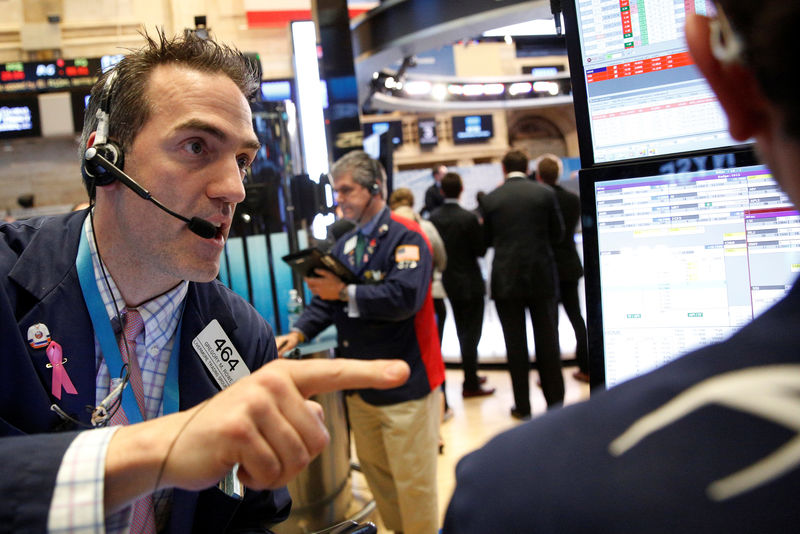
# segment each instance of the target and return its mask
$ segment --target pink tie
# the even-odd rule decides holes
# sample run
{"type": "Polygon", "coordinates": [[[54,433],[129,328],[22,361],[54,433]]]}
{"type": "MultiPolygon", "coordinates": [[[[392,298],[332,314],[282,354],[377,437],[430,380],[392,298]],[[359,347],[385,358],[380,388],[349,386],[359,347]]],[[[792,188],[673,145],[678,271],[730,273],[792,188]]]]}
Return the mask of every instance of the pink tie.
{"type": "MultiPolygon", "coordinates": [[[[135,351],[136,344],[135,340],[145,327],[138,310],[128,308],[122,318],[124,326],[123,332],[119,340],[119,349],[123,363],[128,363],[129,381],[140,411],[145,415],[144,394],[141,373],[135,351]]],[[[133,505],[132,519],[130,531],[131,534],[156,534],[153,494],[149,494],[136,501],[133,505]]],[[[128,420],[121,406],[110,419],[110,425],[128,425],[128,420]]]]}

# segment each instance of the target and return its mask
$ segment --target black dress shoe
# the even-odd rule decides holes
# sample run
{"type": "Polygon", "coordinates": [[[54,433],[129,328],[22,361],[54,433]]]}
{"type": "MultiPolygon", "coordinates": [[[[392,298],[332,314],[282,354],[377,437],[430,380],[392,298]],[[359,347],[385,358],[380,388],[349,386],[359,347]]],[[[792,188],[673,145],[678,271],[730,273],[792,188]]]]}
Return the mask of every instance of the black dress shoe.
{"type": "Polygon", "coordinates": [[[512,407],[510,413],[512,417],[519,420],[526,421],[531,419],[531,412],[523,412],[519,411],[516,407],[512,407]]]}
{"type": "Polygon", "coordinates": [[[479,385],[483,385],[487,382],[488,378],[485,376],[478,376],[478,381],[479,385]]]}
{"type": "Polygon", "coordinates": [[[480,386],[476,389],[462,389],[462,396],[465,398],[478,397],[491,395],[495,392],[495,388],[491,387],[482,387],[480,386]]]}

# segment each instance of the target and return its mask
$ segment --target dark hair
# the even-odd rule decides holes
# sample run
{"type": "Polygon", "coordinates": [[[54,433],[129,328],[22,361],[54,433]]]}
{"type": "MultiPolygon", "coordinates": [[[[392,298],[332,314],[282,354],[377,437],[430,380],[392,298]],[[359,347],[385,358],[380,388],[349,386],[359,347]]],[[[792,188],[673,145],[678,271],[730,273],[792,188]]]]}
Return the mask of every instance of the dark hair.
{"type": "Polygon", "coordinates": [[[562,172],[562,166],[559,158],[551,154],[547,154],[540,157],[537,162],[536,172],[541,181],[549,185],[555,185],[558,181],[562,172]]]}
{"type": "Polygon", "coordinates": [[[513,149],[505,154],[502,160],[502,165],[506,173],[517,172],[527,173],[529,159],[527,155],[524,151],[517,149],[513,149]]]}
{"type": "Polygon", "coordinates": [[[794,138],[800,138],[800,101],[797,97],[795,85],[787,80],[787,66],[795,64],[798,56],[797,29],[800,25],[800,4],[795,0],[764,0],[757,2],[734,0],[716,0],[718,4],[726,14],[733,28],[743,41],[744,46],[743,61],[754,73],[764,94],[783,112],[786,133],[794,138]]]}
{"type": "Polygon", "coordinates": [[[347,153],[335,162],[331,170],[331,175],[334,179],[346,173],[350,173],[353,181],[365,188],[370,189],[377,183],[380,189],[381,198],[385,198],[386,194],[385,188],[386,178],[385,172],[380,162],[370,157],[366,152],[359,150],[355,150],[347,153]]]}
{"type": "MultiPolygon", "coordinates": [[[[111,72],[117,73],[108,96],[109,104],[109,139],[119,144],[123,151],[130,148],[131,144],[150,117],[153,107],[147,92],[150,76],[156,67],[163,65],[175,65],[206,73],[222,73],[232,80],[246,98],[250,99],[258,89],[260,81],[251,62],[239,50],[199,37],[193,33],[167,38],[162,30],[157,30],[154,38],[144,31],[145,46],[126,55],[114,68],[101,75],[93,87],[87,109],[79,147],[79,157],[83,158],[90,135],[97,129],[98,121],[96,114],[102,103],[104,88],[111,72]]],[[[93,193],[87,182],[86,186],[91,197],[93,193]]]]}
{"type": "Polygon", "coordinates": [[[436,176],[440,169],[442,169],[442,167],[446,167],[445,165],[441,164],[437,164],[431,168],[431,172],[434,177],[436,176]]]}
{"type": "Polygon", "coordinates": [[[463,185],[462,180],[459,174],[452,172],[448,172],[442,179],[441,184],[441,188],[444,198],[458,198],[463,190],[463,185]]]}

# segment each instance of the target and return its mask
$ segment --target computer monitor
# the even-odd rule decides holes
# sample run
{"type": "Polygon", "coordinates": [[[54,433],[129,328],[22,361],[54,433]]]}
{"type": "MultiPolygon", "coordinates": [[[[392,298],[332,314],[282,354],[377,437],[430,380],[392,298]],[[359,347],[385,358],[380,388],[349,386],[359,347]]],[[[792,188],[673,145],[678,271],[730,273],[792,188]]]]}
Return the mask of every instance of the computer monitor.
{"type": "Polygon", "coordinates": [[[611,387],[658,367],[698,347],[727,338],[785,294],[800,270],[800,216],[765,166],[757,163],[750,149],[580,170],[590,372],[592,387],[611,387]]]}
{"type": "Polygon", "coordinates": [[[493,119],[492,115],[472,115],[468,116],[453,116],[451,119],[453,144],[465,144],[487,142],[493,137],[493,119]]]}
{"type": "Polygon", "coordinates": [[[285,100],[293,100],[293,92],[291,80],[285,79],[283,80],[265,80],[261,82],[260,89],[260,97],[263,102],[282,102],[285,100]]]}
{"type": "Polygon", "coordinates": [[[622,0],[611,2],[604,0],[565,0],[564,7],[568,51],[581,159],[584,168],[596,165],[741,145],[729,136],[725,117],[713,93],[689,55],[684,35],[684,28],[687,12],[705,14],[714,7],[712,0],[675,1],[649,0],[622,0]]]}

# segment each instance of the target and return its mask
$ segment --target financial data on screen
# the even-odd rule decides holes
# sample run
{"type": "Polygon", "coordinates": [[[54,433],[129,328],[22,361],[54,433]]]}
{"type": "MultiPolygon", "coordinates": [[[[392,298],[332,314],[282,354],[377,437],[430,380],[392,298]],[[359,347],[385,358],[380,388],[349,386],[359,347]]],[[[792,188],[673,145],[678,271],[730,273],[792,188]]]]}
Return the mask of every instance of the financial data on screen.
{"type": "Polygon", "coordinates": [[[655,368],[697,347],[725,339],[784,295],[800,270],[800,216],[764,166],[754,165],[684,173],[674,167],[669,174],[598,181],[594,184],[602,314],[602,327],[606,386],[611,387],[655,368]]]}
{"type": "Polygon", "coordinates": [[[694,64],[688,52],[684,34],[685,17],[690,13],[707,14],[712,7],[710,0],[576,0],[576,12],[594,163],[605,163],[730,146],[739,144],[729,136],[725,117],[713,93],[694,64]]]}

